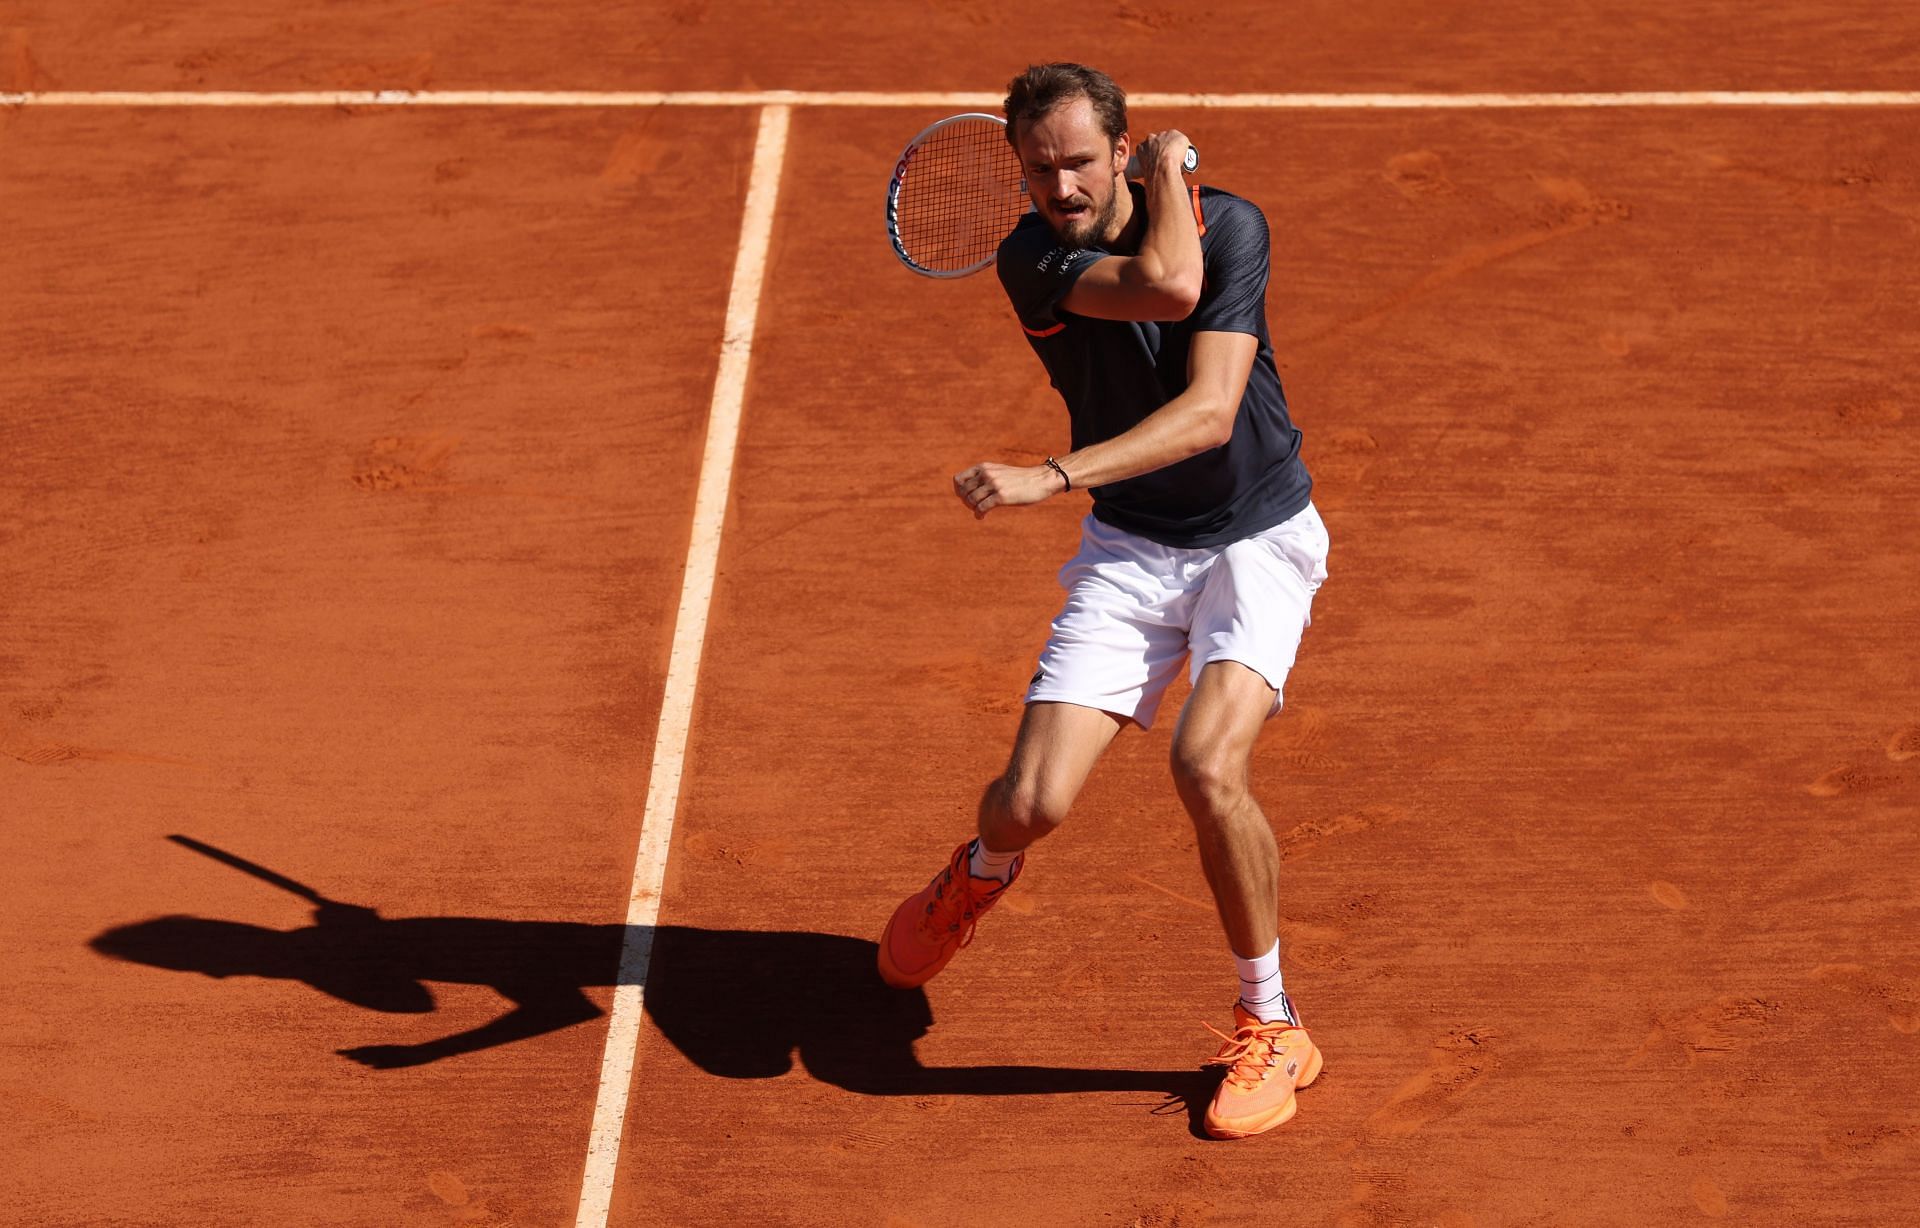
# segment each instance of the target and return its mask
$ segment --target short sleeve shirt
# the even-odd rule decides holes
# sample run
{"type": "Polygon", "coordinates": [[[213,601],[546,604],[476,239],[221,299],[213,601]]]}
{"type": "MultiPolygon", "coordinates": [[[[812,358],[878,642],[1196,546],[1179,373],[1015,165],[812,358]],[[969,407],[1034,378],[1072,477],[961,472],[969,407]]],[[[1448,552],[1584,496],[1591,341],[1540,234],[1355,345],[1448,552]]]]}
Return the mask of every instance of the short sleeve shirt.
{"type": "MultiPolygon", "coordinates": [[[[1031,345],[1068,406],[1074,450],[1118,436],[1183,392],[1188,385],[1188,355],[1194,332],[1242,332],[1258,338],[1256,355],[1228,443],[1144,475],[1091,489],[1096,518],[1163,545],[1186,548],[1218,547],[1271,528],[1307,507],[1312,483],[1300,456],[1301,434],[1291,422],[1274,360],[1264,307],[1270,265],[1269,234],[1264,216],[1253,203],[1221,190],[1198,187],[1194,205],[1201,222],[1205,281],[1199,304],[1186,319],[1175,322],[1111,321],[1078,316],[1058,304],[1085,270],[1113,252],[1101,247],[1078,249],[1063,246],[1038,214],[1028,213],[998,248],[998,274],[1031,345]]],[[[1135,210],[1145,211],[1144,188],[1131,183],[1135,210]]]]}

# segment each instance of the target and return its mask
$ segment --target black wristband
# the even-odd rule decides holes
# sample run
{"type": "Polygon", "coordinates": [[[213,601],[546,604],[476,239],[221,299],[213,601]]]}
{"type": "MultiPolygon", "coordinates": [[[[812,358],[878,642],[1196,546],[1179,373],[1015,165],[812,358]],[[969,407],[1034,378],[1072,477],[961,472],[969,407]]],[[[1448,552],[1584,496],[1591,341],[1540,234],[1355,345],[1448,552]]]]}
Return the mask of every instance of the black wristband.
{"type": "Polygon", "coordinates": [[[1071,492],[1072,488],[1071,480],[1062,466],[1053,457],[1049,456],[1045,458],[1045,465],[1053,470],[1061,476],[1064,484],[1063,493],[1071,492]]]}

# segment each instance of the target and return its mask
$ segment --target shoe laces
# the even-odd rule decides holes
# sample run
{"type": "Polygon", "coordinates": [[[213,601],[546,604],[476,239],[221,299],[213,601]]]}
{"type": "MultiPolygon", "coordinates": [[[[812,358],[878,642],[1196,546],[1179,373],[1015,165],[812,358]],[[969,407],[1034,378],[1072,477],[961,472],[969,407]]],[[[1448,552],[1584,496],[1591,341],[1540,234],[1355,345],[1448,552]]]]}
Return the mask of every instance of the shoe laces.
{"type": "Polygon", "coordinates": [[[1275,1043],[1280,1033],[1297,1025],[1282,1020],[1268,1023],[1256,1021],[1240,1026],[1231,1036],[1203,1021],[1203,1026],[1223,1042],[1221,1051],[1203,1064],[1228,1067],[1225,1078],[1244,1089],[1251,1090],[1258,1086],[1267,1070],[1276,1066],[1280,1055],[1287,1052],[1289,1046],[1275,1043]]]}
{"type": "Polygon", "coordinates": [[[974,935],[978,917],[992,897],[983,901],[973,893],[970,875],[956,873],[951,865],[942,871],[934,886],[934,896],[920,922],[923,933],[937,941],[944,942],[958,935],[958,949],[969,945],[974,935]]]}

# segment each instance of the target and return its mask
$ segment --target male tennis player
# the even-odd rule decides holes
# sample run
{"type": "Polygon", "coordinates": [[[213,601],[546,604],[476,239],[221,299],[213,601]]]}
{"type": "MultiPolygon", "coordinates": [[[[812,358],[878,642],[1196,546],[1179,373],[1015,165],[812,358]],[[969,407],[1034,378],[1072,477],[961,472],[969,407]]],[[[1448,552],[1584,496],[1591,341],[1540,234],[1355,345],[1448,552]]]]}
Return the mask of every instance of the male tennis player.
{"type": "Polygon", "coordinates": [[[1014,78],[1005,101],[1009,137],[1022,162],[1034,208],[1000,245],[996,267],[1023,329],[1069,409],[1073,450],[1036,466],[978,463],[954,477],[955,494],[978,516],[1085,488],[1094,499],[1077,555],[1060,573],[1068,597],[1041,655],[1008,769],[984,790],[975,839],[960,845],[931,884],[899,905],[880,942],[881,976],[899,988],[925,984],[971,939],[975,924],[1020,874],[1026,849],[1061,823],[1097,760],[1125,722],[1148,728],[1184,657],[1194,686],[1172,738],[1173,783],[1198,833],[1199,852],[1239,973],[1233,1032],[1212,1062],[1227,1069],[1204,1120],[1211,1135],[1244,1138],[1286,1122],[1323,1062],[1284,991],[1278,958],[1278,851],[1268,822],[1249,790],[1250,755],[1264,722],[1277,712],[1329,548],[1278,379],[1263,309],[1270,248],[1265,218],[1252,203],[1208,186],[1190,190],[1180,172],[1189,142],[1180,132],[1157,133],[1140,143],[1143,182],[1128,183],[1129,142],[1124,92],[1105,74],[1074,64],[1044,64],[1014,78]]]}

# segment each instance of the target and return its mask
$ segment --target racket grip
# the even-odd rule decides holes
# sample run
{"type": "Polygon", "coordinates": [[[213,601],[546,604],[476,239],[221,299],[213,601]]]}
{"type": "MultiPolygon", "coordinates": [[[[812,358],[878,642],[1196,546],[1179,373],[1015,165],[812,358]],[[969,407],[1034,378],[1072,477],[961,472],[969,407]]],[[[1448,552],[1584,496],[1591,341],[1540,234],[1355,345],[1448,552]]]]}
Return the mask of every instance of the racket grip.
{"type": "MultiPolygon", "coordinates": [[[[1199,156],[1196,148],[1189,144],[1183,160],[1183,171],[1188,174],[1196,172],[1199,161],[1199,156]]],[[[1125,174],[1127,179],[1136,179],[1142,177],[1144,170],[1137,152],[1130,155],[1125,174]]]]}

